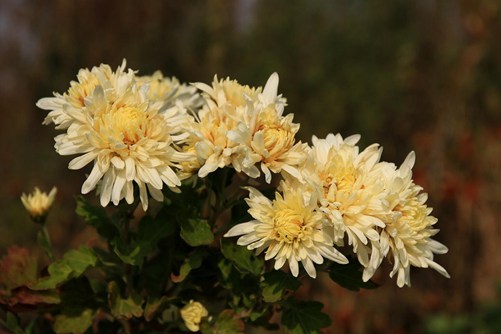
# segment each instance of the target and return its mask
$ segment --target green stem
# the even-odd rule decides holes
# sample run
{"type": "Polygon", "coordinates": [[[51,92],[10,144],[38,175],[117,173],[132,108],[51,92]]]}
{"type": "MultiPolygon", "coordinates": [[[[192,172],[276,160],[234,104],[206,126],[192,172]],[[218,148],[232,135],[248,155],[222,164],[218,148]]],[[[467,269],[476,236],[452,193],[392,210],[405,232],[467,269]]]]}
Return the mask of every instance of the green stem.
{"type": "Polygon", "coordinates": [[[50,261],[54,261],[54,257],[53,250],[50,238],[46,225],[44,224],[38,234],[37,240],[40,246],[48,257],[50,261]]]}

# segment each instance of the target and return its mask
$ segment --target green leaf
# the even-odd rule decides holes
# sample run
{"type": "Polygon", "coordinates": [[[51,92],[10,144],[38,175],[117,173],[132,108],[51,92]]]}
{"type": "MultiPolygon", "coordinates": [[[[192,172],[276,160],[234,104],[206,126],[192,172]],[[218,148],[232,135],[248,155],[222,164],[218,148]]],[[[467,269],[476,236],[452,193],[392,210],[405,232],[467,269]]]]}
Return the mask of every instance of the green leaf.
{"type": "Polygon", "coordinates": [[[92,249],[85,247],[81,247],[80,249],[67,252],[62,259],[51,264],[48,268],[49,276],[42,278],[34,284],[30,285],[30,288],[36,290],[41,290],[52,289],[69,280],[80,276],[88,269],[95,266],[97,262],[97,257],[92,249]]]}
{"type": "Polygon", "coordinates": [[[362,266],[356,260],[352,260],[347,264],[344,265],[335,263],[330,267],[329,271],[329,275],[332,280],[341,286],[347,289],[354,291],[358,291],[362,288],[367,289],[374,289],[380,286],[371,281],[364,282],[362,278],[362,266]]]}
{"type": "Polygon", "coordinates": [[[291,297],[283,304],[282,324],[285,325],[292,334],[321,334],[320,329],[329,326],[331,323],[329,316],[321,311],[323,307],[322,303],[313,301],[303,302],[298,301],[291,297]]]}
{"type": "Polygon", "coordinates": [[[76,310],[64,309],[62,314],[57,315],[54,322],[53,326],[53,330],[57,333],[84,333],[92,324],[95,313],[95,311],[91,309],[76,310]]]}
{"type": "Polygon", "coordinates": [[[114,239],[120,235],[119,231],[117,228],[108,217],[103,207],[99,206],[95,206],[89,203],[82,195],[77,198],[77,204],[76,213],[86,221],[89,225],[93,226],[102,237],[107,240],[110,241],[114,239]]]}
{"type": "Polygon", "coordinates": [[[148,216],[146,216],[141,220],[137,234],[132,235],[132,240],[129,245],[125,245],[121,240],[114,241],[114,250],[121,260],[128,264],[135,265],[142,265],[144,258],[148,255],[157,247],[157,243],[162,239],[174,233],[176,229],[176,226],[174,222],[170,221],[161,215],[155,218],[148,216]]]}
{"type": "Polygon", "coordinates": [[[264,301],[271,303],[277,302],[282,299],[283,295],[286,290],[290,290],[294,291],[298,289],[301,284],[298,279],[295,278],[289,274],[285,273],[286,272],[276,270],[269,272],[264,275],[264,279],[261,283],[262,293],[264,301]]]}
{"type": "Polygon", "coordinates": [[[126,298],[121,297],[120,293],[120,289],[118,285],[114,280],[108,284],[108,302],[111,312],[114,317],[120,318],[124,318],[129,319],[133,317],[140,317],[143,315],[142,302],[141,297],[137,293],[133,293],[126,298]]]}
{"type": "Polygon", "coordinates": [[[183,240],[189,245],[195,247],[203,245],[207,245],[211,244],[214,240],[214,236],[208,223],[206,219],[191,219],[182,220],[180,223],[181,230],[180,235],[183,240]]]}
{"type": "Polygon", "coordinates": [[[183,281],[193,269],[198,269],[201,265],[204,257],[206,253],[203,249],[196,249],[193,253],[186,258],[184,262],[181,266],[179,271],[179,275],[171,274],[171,279],[174,283],[178,283],[183,281]]]}
{"type": "Polygon", "coordinates": [[[200,331],[204,334],[233,334],[244,333],[244,324],[242,320],[236,315],[234,311],[226,309],[228,310],[223,310],[215,320],[214,322],[203,321],[200,327],[200,331]]]}
{"type": "Polygon", "coordinates": [[[242,271],[251,273],[256,276],[260,275],[263,269],[264,265],[264,261],[256,256],[253,251],[248,250],[246,247],[239,246],[226,239],[221,239],[221,250],[224,256],[234,264],[242,271]]]}

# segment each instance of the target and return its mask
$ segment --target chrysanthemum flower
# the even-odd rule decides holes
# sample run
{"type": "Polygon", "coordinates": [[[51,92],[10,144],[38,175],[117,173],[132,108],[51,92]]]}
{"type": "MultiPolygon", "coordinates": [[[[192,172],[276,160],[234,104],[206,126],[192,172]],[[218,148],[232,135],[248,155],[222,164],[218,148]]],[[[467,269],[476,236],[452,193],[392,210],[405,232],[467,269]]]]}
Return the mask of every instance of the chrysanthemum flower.
{"type": "Polygon", "coordinates": [[[397,274],[397,284],[400,288],[405,285],[410,286],[410,266],[425,268],[433,268],[445,277],[450,277],[445,269],[434,261],[434,254],[445,254],[448,250],[446,246],[431,238],[440,231],[432,227],[438,220],[430,215],[433,209],[426,206],[427,194],[423,192],[421,187],[415,184],[412,179],[412,170],[415,160],[415,153],[411,152],[400,168],[396,169],[395,165],[390,163],[382,163],[377,167],[387,184],[388,192],[386,198],[390,211],[386,216],[384,228],[380,229],[380,248],[381,256],[377,256],[379,263],[375,262],[373,267],[366,268],[370,277],[381,261],[383,257],[388,256],[393,263],[393,269],[390,274],[390,278],[397,274]]]}
{"type": "Polygon", "coordinates": [[[183,307],[180,311],[181,318],[182,318],[186,326],[190,331],[194,332],[198,332],[200,329],[200,324],[203,318],[208,316],[208,312],[206,308],[199,302],[194,301],[190,299],[190,302],[183,307]]]}
{"type": "Polygon", "coordinates": [[[35,187],[33,192],[27,195],[23,193],[21,197],[21,200],[25,208],[33,219],[37,222],[43,221],[47,214],[54,201],[55,197],[57,193],[57,188],[53,187],[49,194],[40,191],[39,187],[35,187]]]}
{"type": "Polygon", "coordinates": [[[79,109],[73,109],[64,104],[62,109],[71,119],[68,124],[66,133],[57,136],[55,146],[58,153],[62,155],[80,155],[69,163],[69,169],[80,169],[93,161],[93,167],[82,187],[82,193],[89,193],[100,182],[99,192],[101,204],[105,207],[111,200],[116,206],[123,198],[130,204],[134,199],[134,183],[138,186],[140,199],[144,210],[148,208],[148,193],[155,199],[161,201],[163,197],[162,191],[163,183],[173,189],[180,185],[180,179],[175,173],[186,156],[178,151],[176,144],[182,142],[186,137],[182,130],[193,120],[179,104],[165,110],[163,102],[148,100],[148,85],[137,85],[133,70],[124,72],[124,64],[115,72],[109,73],[93,69],[99,83],[84,100],[84,105],[79,109]]]}
{"type": "Polygon", "coordinates": [[[203,162],[198,174],[200,177],[204,177],[219,168],[231,165],[236,154],[237,144],[228,138],[228,132],[236,128],[238,124],[244,117],[247,107],[247,99],[256,99],[261,88],[253,88],[248,86],[240,85],[237,81],[228,79],[223,80],[219,80],[215,77],[211,87],[203,83],[196,83],[195,86],[203,92],[203,96],[205,100],[205,104],[198,114],[198,121],[193,131],[194,135],[192,139],[194,142],[191,146],[195,148],[197,155],[203,162]]]}
{"type": "Polygon", "coordinates": [[[300,261],[310,277],[316,277],[316,270],[314,264],[322,264],[325,258],[340,263],[347,263],[347,258],[334,248],[331,228],[322,213],[318,210],[316,196],[305,196],[303,189],[282,184],[283,195],[277,192],[275,200],[271,201],[254,188],[248,187],[250,194],[246,201],[250,207],[249,212],[255,220],[233,226],[224,237],[242,236],[237,241],[238,245],[245,246],[249,249],[255,249],[258,254],[265,250],[265,260],[275,259],[274,269],[279,270],[287,261],[293,275],[297,277],[299,272],[299,265],[300,261]]]}
{"type": "Polygon", "coordinates": [[[297,167],[306,159],[307,145],[300,142],[295,143],[295,137],[300,125],[292,122],[293,114],[283,115],[285,104],[285,99],[278,95],[278,88],[279,78],[277,73],[273,73],[268,80],[261,94],[258,94],[257,99],[249,101],[247,110],[244,115],[244,119],[240,121],[236,129],[231,130],[228,134],[231,139],[240,144],[241,148],[234,164],[245,170],[250,165],[257,164],[265,175],[266,183],[271,183],[271,172],[278,173],[284,171],[297,178],[301,179],[301,174],[297,167]]]}
{"type": "Polygon", "coordinates": [[[382,228],[386,224],[379,218],[386,210],[384,199],[384,184],[379,180],[379,175],[372,171],[382,152],[377,145],[371,145],[361,152],[356,144],[361,137],[357,135],[344,139],[339,135],[329,134],[324,140],[314,137],[309,158],[304,167],[305,179],[317,192],[321,209],[327,216],[333,227],[333,239],[338,244],[343,244],[345,236],[357,256],[360,263],[365,266],[369,266],[369,255],[373,246],[379,242],[379,234],[376,230],[376,226],[382,228]]]}
{"type": "Polygon", "coordinates": [[[66,129],[78,118],[81,111],[85,106],[85,99],[91,95],[96,87],[100,84],[100,80],[113,80],[113,77],[121,76],[125,69],[126,64],[124,60],[121,66],[117,69],[116,73],[111,70],[110,65],[102,64],[98,67],[93,67],[92,70],[84,69],[80,69],[77,75],[77,81],[71,81],[69,90],[62,94],[54,93],[54,97],[48,97],[40,99],[37,103],[38,108],[50,111],[42,123],[47,125],[53,123],[56,125],[56,129],[66,129]]]}
{"type": "Polygon", "coordinates": [[[230,165],[239,172],[243,172],[254,178],[260,176],[260,170],[264,173],[267,183],[271,182],[271,172],[279,174],[282,170],[296,176],[301,177],[297,167],[306,157],[307,144],[295,143],[295,137],[300,125],[292,123],[293,115],[282,116],[286,100],[277,94],[278,82],[278,76],[275,72],[270,77],[263,89],[244,86],[233,80],[214,80],[212,87],[204,84],[195,85],[205,93],[206,105],[199,113],[199,123],[198,128],[195,132],[199,140],[194,146],[200,156],[205,161],[198,174],[202,177],[215,170],[230,165]]]}
{"type": "Polygon", "coordinates": [[[174,77],[164,77],[161,71],[156,71],[152,76],[140,76],[136,78],[138,84],[142,86],[145,85],[148,87],[147,98],[151,101],[158,101],[162,103],[164,108],[168,108],[173,106],[177,103],[181,102],[186,109],[191,110],[196,110],[201,106],[203,101],[201,97],[197,92],[195,87],[180,83],[178,79],[174,77]]]}

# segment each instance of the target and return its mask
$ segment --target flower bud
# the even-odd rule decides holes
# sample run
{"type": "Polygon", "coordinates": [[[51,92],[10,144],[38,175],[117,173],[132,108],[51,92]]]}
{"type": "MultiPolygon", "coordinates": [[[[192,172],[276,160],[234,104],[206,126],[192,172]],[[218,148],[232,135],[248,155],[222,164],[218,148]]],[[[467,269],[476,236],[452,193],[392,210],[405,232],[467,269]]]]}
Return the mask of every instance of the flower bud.
{"type": "Polygon", "coordinates": [[[21,201],[33,220],[37,223],[43,224],[50,208],[55,198],[57,192],[57,188],[53,187],[49,194],[40,191],[39,187],[35,187],[34,191],[30,194],[27,195],[23,193],[21,197],[21,201]]]}
{"type": "Polygon", "coordinates": [[[200,303],[192,300],[180,310],[181,316],[184,321],[186,326],[190,331],[195,332],[199,331],[202,318],[208,316],[208,310],[200,303]]]}

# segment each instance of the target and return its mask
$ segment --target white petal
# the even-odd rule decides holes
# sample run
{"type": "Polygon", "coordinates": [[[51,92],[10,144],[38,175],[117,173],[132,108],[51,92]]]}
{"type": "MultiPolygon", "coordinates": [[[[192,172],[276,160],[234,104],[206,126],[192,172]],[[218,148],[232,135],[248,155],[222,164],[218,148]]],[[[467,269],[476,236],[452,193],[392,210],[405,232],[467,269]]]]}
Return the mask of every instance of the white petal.
{"type": "Polygon", "coordinates": [[[103,207],[107,206],[111,199],[111,197],[113,186],[115,179],[115,177],[113,169],[111,169],[107,171],[108,172],[104,175],[100,191],[101,191],[100,202],[103,207]]]}
{"type": "Polygon", "coordinates": [[[81,190],[82,194],[86,194],[95,188],[95,187],[97,183],[102,177],[104,173],[102,172],[98,166],[98,164],[95,164],[90,174],[86,180],[83,184],[81,190]]]}
{"type": "Polygon", "coordinates": [[[238,236],[250,233],[254,231],[256,226],[256,220],[254,220],[246,223],[242,223],[234,226],[223,236],[226,237],[231,237],[238,236]]]}
{"type": "Polygon", "coordinates": [[[316,271],[312,261],[308,258],[306,258],[301,260],[303,266],[310,277],[315,278],[316,278],[316,271]]]}
{"type": "Polygon", "coordinates": [[[271,75],[267,81],[263,90],[262,97],[263,95],[263,100],[266,104],[270,104],[274,102],[277,96],[278,91],[279,77],[277,73],[276,72],[271,75]]]}
{"type": "Polygon", "coordinates": [[[113,185],[111,197],[112,201],[117,206],[122,197],[122,191],[124,186],[126,182],[125,176],[123,174],[125,173],[119,173],[117,176],[113,185]]]}
{"type": "Polygon", "coordinates": [[[291,256],[289,259],[289,265],[291,272],[294,277],[297,277],[299,272],[298,263],[296,259],[295,258],[291,256]]]}
{"type": "Polygon", "coordinates": [[[71,160],[68,166],[68,168],[73,170],[77,170],[85,166],[96,158],[97,154],[96,152],[92,151],[71,160]]]}

